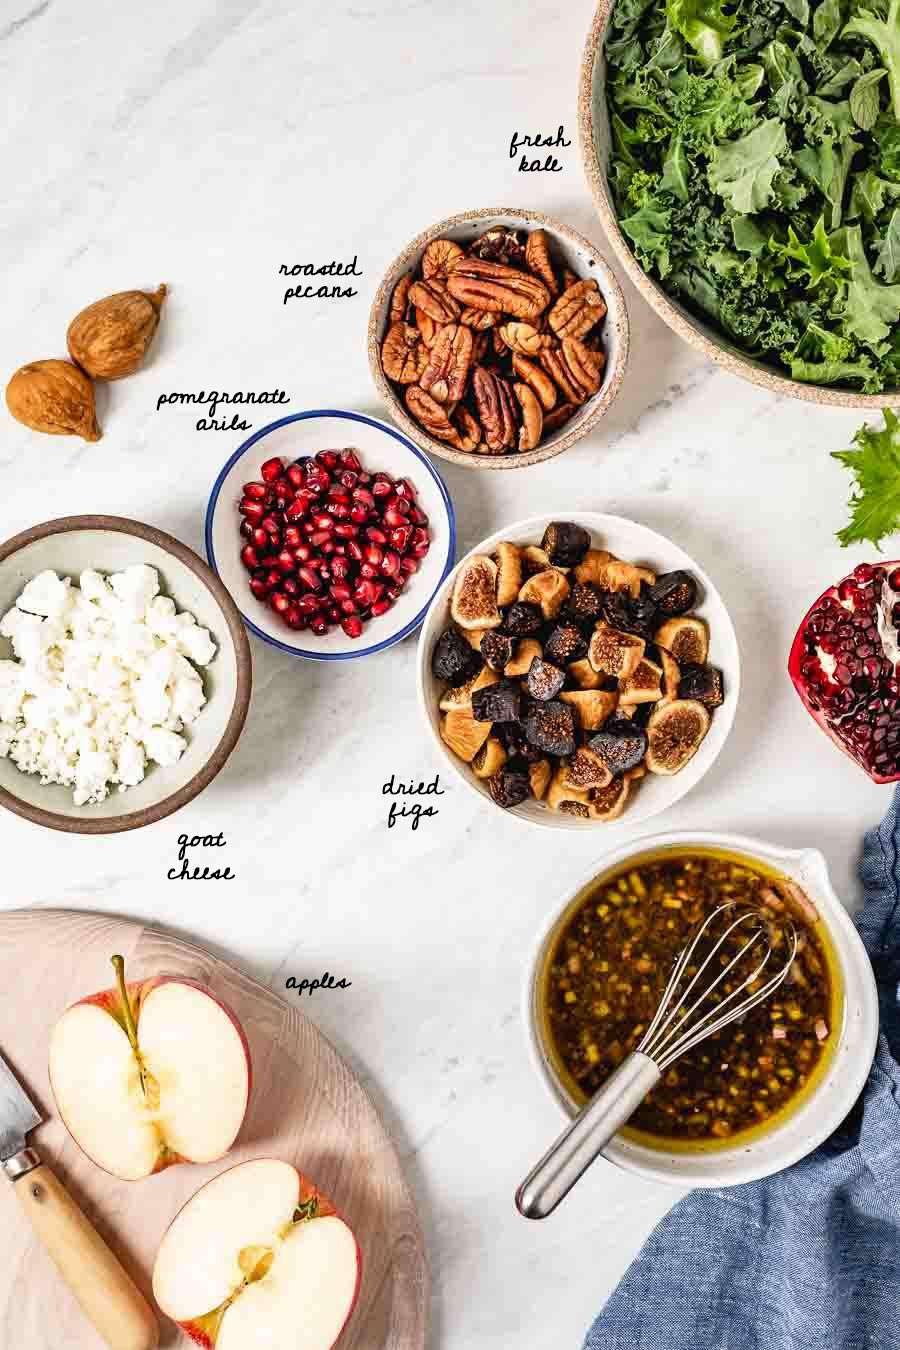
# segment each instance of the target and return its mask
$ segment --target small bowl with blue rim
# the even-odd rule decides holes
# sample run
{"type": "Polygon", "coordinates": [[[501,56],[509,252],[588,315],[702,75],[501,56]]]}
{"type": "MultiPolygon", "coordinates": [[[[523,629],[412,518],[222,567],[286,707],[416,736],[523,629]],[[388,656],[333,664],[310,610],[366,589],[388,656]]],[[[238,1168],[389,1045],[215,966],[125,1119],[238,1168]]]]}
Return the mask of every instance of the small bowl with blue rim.
{"type": "Polygon", "coordinates": [[[375,418],[347,410],[313,410],[289,415],[255,432],[234,451],[216,478],[207,507],[205,531],[206,549],[210,565],[232,596],[249,631],[268,644],[290,654],[316,661],[342,661],[371,655],[397,644],[420,626],[433,598],[453,566],[455,553],[455,516],[447,488],[431,461],[406,436],[375,418]],[[308,629],[296,631],[264,600],[258,600],[250,588],[251,574],[242,562],[241,551],[247,541],[240,533],[242,517],[238,509],[246,482],[259,482],[262,463],[277,456],[287,464],[314,456],[321,451],[352,449],[369,475],[383,472],[393,479],[407,479],[416,490],[416,503],[428,518],[430,547],[389,611],[366,620],[360,637],[349,637],[338,624],[320,637],[308,629]]]}

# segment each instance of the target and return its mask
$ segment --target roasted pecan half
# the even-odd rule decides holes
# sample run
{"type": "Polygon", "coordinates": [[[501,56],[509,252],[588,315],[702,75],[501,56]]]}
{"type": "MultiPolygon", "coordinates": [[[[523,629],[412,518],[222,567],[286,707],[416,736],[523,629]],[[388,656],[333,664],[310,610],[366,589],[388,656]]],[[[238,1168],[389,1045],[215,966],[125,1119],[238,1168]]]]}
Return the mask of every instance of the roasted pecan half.
{"type": "Polygon", "coordinates": [[[448,279],[447,285],[451,296],[465,306],[500,313],[507,313],[515,317],[530,320],[543,312],[551,298],[546,286],[537,278],[508,266],[467,256],[457,263],[448,279]]]}
{"type": "Polygon", "coordinates": [[[494,354],[502,360],[508,354],[509,349],[501,328],[495,328],[490,335],[494,354]]]}
{"type": "Polygon", "coordinates": [[[557,400],[557,390],[550,376],[536,363],[519,354],[514,354],[512,360],[513,370],[520,380],[530,386],[538,398],[543,408],[547,413],[555,407],[557,400]]]}
{"type": "Polygon", "coordinates": [[[549,374],[566,401],[578,404],[583,403],[586,398],[576,380],[574,380],[564,359],[561,351],[545,350],[540,354],[540,363],[544,370],[549,374]]]}
{"type": "Polygon", "coordinates": [[[605,358],[603,352],[593,351],[578,339],[565,337],[562,344],[562,355],[572,380],[582,392],[586,400],[599,390],[602,380],[602,375],[605,358]]]}
{"type": "Polygon", "coordinates": [[[522,266],[526,265],[526,246],[521,232],[501,227],[493,227],[473,243],[469,250],[470,255],[485,260],[522,266]]]}
{"type": "Polygon", "coordinates": [[[491,332],[476,333],[473,349],[473,356],[472,361],[473,365],[481,364],[486,356],[491,345],[491,332]]]}
{"type": "Polygon", "coordinates": [[[552,329],[560,337],[566,336],[580,338],[605,316],[607,309],[605,302],[599,292],[598,283],[592,278],[577,282],[564,291],[549,313],[549,321],[552,329]]]}
{"type": "Polygon", "coordinates": [[[410,288],[410,298],[413,304],[432,318],[436,324],[441,325],[449,323],[458,319],[461,311],[459,306],[442,281],[436,279],[415,281],[410,288]]]}
{"type": "Polygon", "coordinates": [[[473,336],[471,329],[458,324],[448,324],[440,330],[431,349],[426,367],[419,381],[421,388],[440,404],[457,403],[463,396],[472,360],[473,336]]]}
{"type": "Polygon", "coordinates": [[[562,427],[574,416],[578,409],[574,403],[564,403],[559,405],[545,416],[543,430],[545,436],[551,435],[562,427]]]}
{"type": "Polygon", "coordinates": [[[386,376],[391,380],[404,384],[412,384],[417,383],[426,367],[428,353],[418,329],[402,321],[392,324],[384,340],[381,353],[382,367],[386,376]]]}
{"type": "Polygon", "coordinates": [[[516,423],[509,389],[503,377],[479,365],[473,372],[472,387],[485,444],[490,452],[500,452],[515,445],[516,437],[516,423]]]}
{"type": "Polygon", "coordinates": [[[482,430],[478,421],[470,411],[464,406],[460,406],[453,415],[453,420],[459,430],[460,443],[458,448],[467,452],[474,452],[482,441],[482,430]]]}
{"type": "Polygon", "coordinates": [[[579,279],[577,275],[568,267],[564,266],[561,271],[561,290],[564,292],[577,283],[579,279]]]}
{"type": "Polygon", "coordinates": [[[407,274],[399,280],[394,289],[391,300],[389,315],[390,324],[394,324],[405,321],[408,316],[409,308],[409,292],[412,281],[412,274],[407,274]]]}
{"type": "Polygon", "coordinates": [[[494,327],[498,322],[498,314],[488,311],[465,308],[460,317],[460,322],[479,332],[484,332],[494,327]]]}
{"type": "Polygon", "coordinates": [[[519,430],[518,447],[520,451],[530,450],[538,445],[542,437],[544,416],[542,407],[536,395],[527,384],[517,383],[513,388],[521,410],[522,423],[519,430]]]}
{"type": "Polygon", "coordinates": [[[530,233],[527,239],[525,251],[525,263],[529,270],[544,282],[553,297],[557,296],[559,292],[559,286],[554,271],[550,254],[549,241],[546,232],[542,229],[536,229],[530,233]]]}
{"type": "Polygon", "coordinates": [[[412,415],[428,433],[437,439],[458,446],[460,440],[458,431],[449,420],[446,410],[417,385],[410,385],[406,390],[405,396],[406,406],[412,415]]]}
{"type": "Polygon", "coordinates": [[[550,334],[542,334],[533,325],[520,321],[510,321],[500,327],[499,331],[504,341],[512,352],[530,356],[538,355],[543,348],[557,345],[555,340],[550,334]]]}
{"type": "Polygon", "coordinates": [[[426,248],[422,258],[422,272],[425,279],[429,280],[433,279],[446,280],[447,276],[457,260],[463,256],[463,250],[453,241],[446,239],[438,239],[431,242],[426,248]]]}
{"type": "Polygon", "coordinates": [[[430,349],[436,338],[440,326],[423,310],[416,308],[415,313],[416,326],[421,334],[424,345],[430,349]]]}

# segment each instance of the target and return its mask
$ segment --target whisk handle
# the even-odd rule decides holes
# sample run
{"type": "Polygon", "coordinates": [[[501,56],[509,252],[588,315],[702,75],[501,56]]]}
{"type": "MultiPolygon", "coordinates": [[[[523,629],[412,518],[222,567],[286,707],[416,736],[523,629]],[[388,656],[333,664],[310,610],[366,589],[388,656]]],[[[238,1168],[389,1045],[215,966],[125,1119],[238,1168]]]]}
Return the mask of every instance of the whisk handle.
{"type": "Polygon", "coordinates": [[[635,1052],[628,1056],[555,1142],[529,1174],[516,1193],[516,1205],[520,1214],[531,1219],[542,1219],[552,1212],[634,1112],[661,1076],[657,1065],[645,1055],[635,1052]]]}

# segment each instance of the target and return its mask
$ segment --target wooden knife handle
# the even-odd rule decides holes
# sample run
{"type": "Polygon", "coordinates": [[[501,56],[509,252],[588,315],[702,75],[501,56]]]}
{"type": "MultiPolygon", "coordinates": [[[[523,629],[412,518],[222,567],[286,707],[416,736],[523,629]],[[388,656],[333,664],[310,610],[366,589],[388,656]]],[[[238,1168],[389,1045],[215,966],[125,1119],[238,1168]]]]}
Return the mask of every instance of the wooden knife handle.
{"type": "Polygon", "coordinates": [[[13,1186],[21,1206],[57,1268],[87,1317],[111,1350],[154,1350],[158,1346],[159,1332],[157,1321],[147,1302],[115,1256],[49,1167],[42,1163],[21,1177],[13,1186]]]}

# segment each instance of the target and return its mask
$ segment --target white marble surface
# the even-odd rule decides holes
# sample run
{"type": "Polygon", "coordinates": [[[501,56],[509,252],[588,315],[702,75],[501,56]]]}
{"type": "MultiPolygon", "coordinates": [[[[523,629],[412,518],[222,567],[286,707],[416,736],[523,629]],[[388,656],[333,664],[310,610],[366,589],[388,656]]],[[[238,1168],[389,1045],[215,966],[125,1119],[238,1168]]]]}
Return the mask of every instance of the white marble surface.
{"type": "MultiPolygon", "coordinates": [[[[443,8],[418,0],[313,5],[306,0],[162,0],[150,7],[91,0],[6,0],[0,9],[3,191],[0,230],[5,286],[0,318],[0,370],[63,353],[66,323],[83,304],[116,289],[168,282],[173,290],[152,364],[101,395],[102,442],[37,437],[3,416],[1,536],[57,514],[98,510],[140,517],[199,547],[206,495],[236,435],[195,431],[189,409],[154,410],[158,395],[169,390],[286,388],[295,407],[341,406],[379,413],[364,351],[368,305],[384,266],[419,229],[452,212],[481,205],[534,205],[601,240],[574,143],[559,174],[521,176],[506,153],[512,131],[575,132],[576,76],[591,5],[468,1],[443,8]],[[364,274],[356,300],[282,303],[278,264],[356,255],[364,274]]],[[[437,819],[387,833],[383,781],[437,771],[414,704],[414,641],[338,672],[300,663],[253,642],[256,689],[243,740],[212,788],[177,817],[130,836],[93,839],[50,834],[6,814],[0,822],[4,905],[67,905],[125,913],[170,925],[236,958],[273,987],[329,969],[353,988],[317,995],[310,1010],[365,1076],[396,1136],[418,1195],[435,1275],[431,1348],[577,1350],[585,1328],[673,1194],[600,1165],[552,1221],[530,1227],[513,1212],[514,1185],[560,1123],[527,1060],[518,1004],[526,955],[548,908],[602,850],[605,835],[556,837],[499,816],[449,780],[437,819]],[[226,832],[233,883],[167,882],[180,833],[226,832]]],[[[776,399],[713,368],[683,346],[629,289],[633,357],[624,390],[600,429],[559,460],[518,473],[486,475],[445,467],[465,548],[504,523],[544,509],[595,508],[630,515],[675,538],[712,573],[731,608],[742,646],[746,685],[734,733],[713,771],[660,825],[729,828],[825,849],[838,887],[853,904],[861,836],[888,801],[813,728],[784,673],[788,642],[809,601],[864,554],[839,550],[833,532],[844,523],[847,477],[827,452],[846,446],[859,416],[776,399]]]]}

